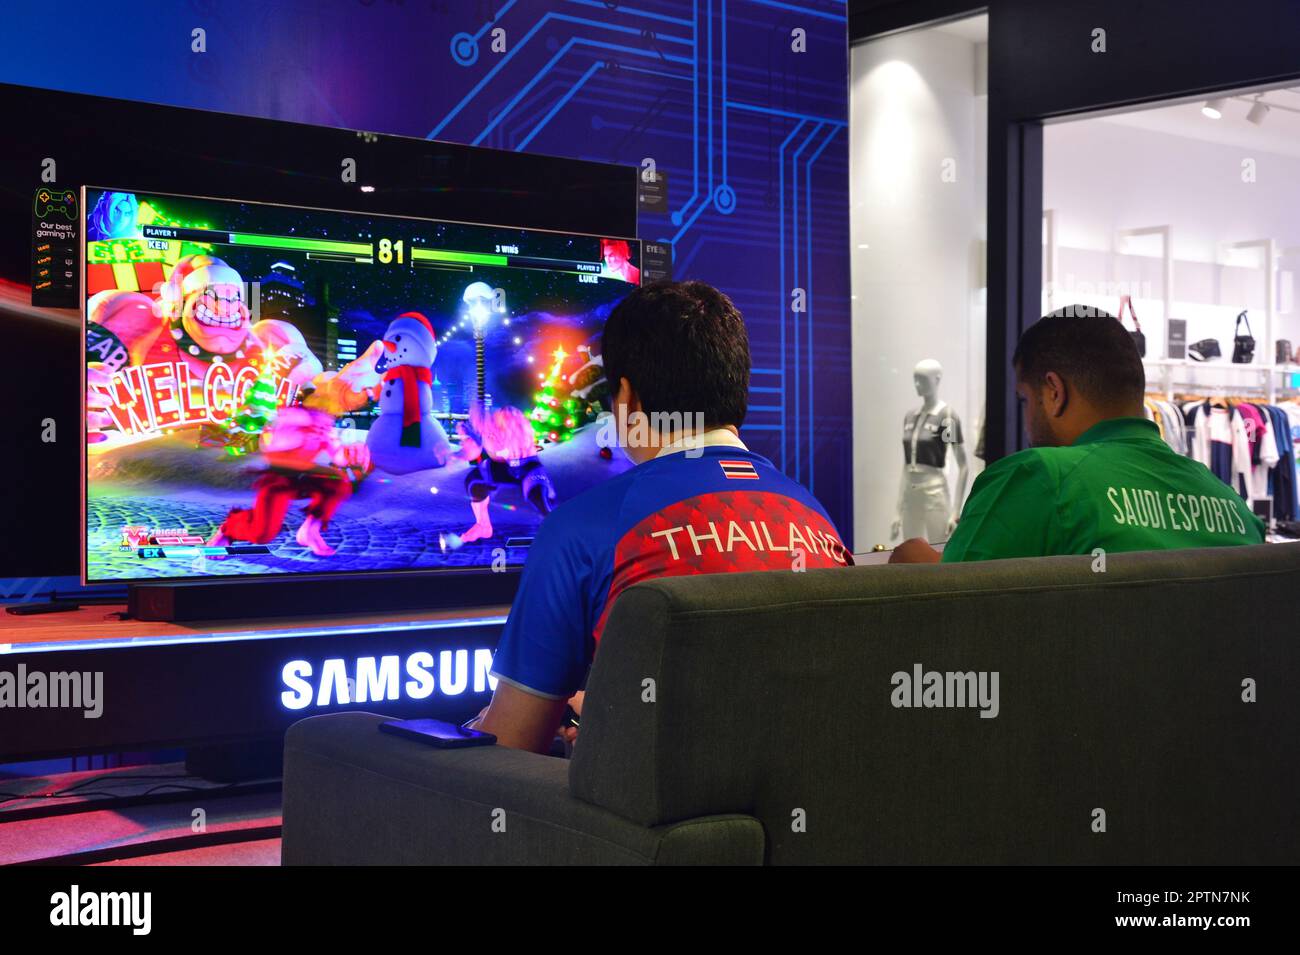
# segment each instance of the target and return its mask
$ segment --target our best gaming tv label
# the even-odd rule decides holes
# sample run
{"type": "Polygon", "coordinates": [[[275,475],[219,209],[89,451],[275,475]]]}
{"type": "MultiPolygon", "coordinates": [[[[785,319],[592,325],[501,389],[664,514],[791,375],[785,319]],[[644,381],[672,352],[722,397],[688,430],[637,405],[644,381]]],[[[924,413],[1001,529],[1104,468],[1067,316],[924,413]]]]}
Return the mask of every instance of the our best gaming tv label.
{"type": "Polygon", "coordinates": [[[32,305],[36,307],[61,308],[80,308],[78,269],[80,222],[78,208],[78,191],[54,186],[40,186],[34,191],[33,206],[32,266],[32,305]]]}
{"type": "Polygon", "coordinates": [[[634,240],[87,187],[84,193],[86,275],[86,576],[89,581],[506,566],[524,562],[544,516],[560,504],[631,465],[611,449],[600,338],[606,315],[641,279],[641,245],[634,240]]]}

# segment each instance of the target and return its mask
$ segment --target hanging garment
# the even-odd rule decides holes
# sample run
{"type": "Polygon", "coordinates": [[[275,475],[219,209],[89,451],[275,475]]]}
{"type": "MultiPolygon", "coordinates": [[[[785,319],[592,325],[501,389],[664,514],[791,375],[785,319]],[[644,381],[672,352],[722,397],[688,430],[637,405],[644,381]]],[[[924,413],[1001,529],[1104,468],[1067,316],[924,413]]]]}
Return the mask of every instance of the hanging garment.
{"type": "Polygon", "coordinates": [[[1251,504],[1269,497],[1270,473],[1279,461],[1277,441],[1270,416],[1255,404],[1243,402],[1238,405],[1236,411],[1240,415],[1250,460],[1249,468],[1245,472],[1245,497],[1251,504]]]}
{"type": "Polygon", "coordinates": [[[1178,405],[1171,401],[1164,401],[1160,403],[1166,411],[1169,420],[1173,422],[1173,427],[1167,429],[1170,433],[1171,446],[1177,453],[1186,455],[1188,448],[1186,424],[1182,410],[1178,405]]]}
{"type": "Polygon", "coordinates": [[[1254,405],[1246,402],[1241,402],[1235,405],[1235,410],[1242,420],[1250,454],[1251,464],[1255,465],[1259,463],[1260,447],[1264,429],[1264,424],[1261,414],[1254,405]]]}
{"type": "Polygon", "coordinates": [[[1285,410],[1277,406],[1263,406],[1271,421],[1279,460],[1271,471],[1269,487],[1273,500],[1273,515],[1275,519],[1293,521],[1300,517],[1300,498],[1293,441],[1289,419],[1285,410]]]}
{"type": "MultiPolygon", "coordinates": [[[[1289,426],[1289,432],[1292,448],[1297,470],[1295,476],[1295,481],[1298,494],[1300,494],[1300,402],[1288,401],[1279,406],[1279,410],[1283,413],[1289,426]]],[[[1295,520],[1300,521],[1300,502],[1298,502],[1295,520]]]]}
{"type": "Polygon", "coordinates": [[[1198,400],[1185,403],[1183,407],[1188,436],[1188,448],[1185,453],[1190,457],[1205,465],[1210,466],[1208,435],[1208,402],[1198,400]]]}
{"type": "Polygon", "coordinates": [[[1188,449],[1186,433],[1186,424],[1182,410],[1174,403],[1163,398],[1155,396],[1147,396],[1144,402],[1146,417],[1156,423],[1162,437],[1172,450],[1182,455],[1186,455],[1188,449]]]}
{"type": "Polygon", "coordinates": [[[1146,419],[1151,421],[1156,424],[1162,438],[1167,441],[1164,428],[1159,409],[1154,399],[1148,396],[1144,402],[1144,411],[1146,419]]]}
{"type": "Polygon", "coordinates": [[[1192,457],[1209,468],[1220,479],[1246,498],[1246,478],[1251,469],[1250,448],[1243,419],[1236,410],[1206,400],[1192,403],[1185,410],[1194,417],[1192,457]]]}

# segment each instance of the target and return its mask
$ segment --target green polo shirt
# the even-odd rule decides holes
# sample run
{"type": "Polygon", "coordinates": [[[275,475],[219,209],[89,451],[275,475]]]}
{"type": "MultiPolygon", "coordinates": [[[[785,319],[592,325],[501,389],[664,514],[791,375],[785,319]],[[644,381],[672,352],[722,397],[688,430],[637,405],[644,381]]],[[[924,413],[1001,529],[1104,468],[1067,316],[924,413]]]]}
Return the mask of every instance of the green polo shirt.
{"type": "Polygon", "coordinates": [[[944,562],[1068,554],[1090,554],[1096,549],[1117,552],[1263,543],[1265,528],[1239,495],[1201,464],[1174,452],[1161,438],[1156,424],[1141,418],[1115,418],[1096,424],[1069,446],[1027,449],[999,460],[982,472],[974,483],[957,528],[943,552],[944,562]]]}

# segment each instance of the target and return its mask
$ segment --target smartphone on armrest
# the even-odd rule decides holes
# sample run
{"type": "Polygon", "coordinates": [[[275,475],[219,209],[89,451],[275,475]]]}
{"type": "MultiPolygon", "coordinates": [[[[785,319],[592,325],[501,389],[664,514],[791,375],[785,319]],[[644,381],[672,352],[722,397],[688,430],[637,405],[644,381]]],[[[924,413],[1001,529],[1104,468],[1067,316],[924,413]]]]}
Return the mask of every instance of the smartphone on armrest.
{"type": "Polygon", "coordinates": [[[495,735],[477,730],[465,728],[452,723],[433,719],[417,719],[413,720],[392,720],[383,722],[379,726],[380,731],[400,736],[440,748],[459,748],[482,745],[494,745],[497,741],[495,735]]]}

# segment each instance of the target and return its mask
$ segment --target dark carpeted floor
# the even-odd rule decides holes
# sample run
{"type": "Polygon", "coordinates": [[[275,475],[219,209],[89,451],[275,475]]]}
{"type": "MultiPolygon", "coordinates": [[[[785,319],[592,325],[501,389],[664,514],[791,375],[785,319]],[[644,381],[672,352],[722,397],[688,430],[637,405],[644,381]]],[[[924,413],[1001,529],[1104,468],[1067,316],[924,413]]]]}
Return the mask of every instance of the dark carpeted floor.
{"type": "Polygon", "coordinates": [[[186,776],[183,763],[167,764],[5,779],[1,788],[10,793],[31,794],[28,798],[0,800],[0,865],[58,859],[72,863],[150,865],[278,865],[279,859],[280,792],[271,780],[250,791],[186,776]],[[52,799],[40,794],[58,794],[52,799]]]}

